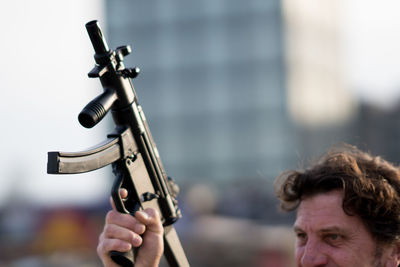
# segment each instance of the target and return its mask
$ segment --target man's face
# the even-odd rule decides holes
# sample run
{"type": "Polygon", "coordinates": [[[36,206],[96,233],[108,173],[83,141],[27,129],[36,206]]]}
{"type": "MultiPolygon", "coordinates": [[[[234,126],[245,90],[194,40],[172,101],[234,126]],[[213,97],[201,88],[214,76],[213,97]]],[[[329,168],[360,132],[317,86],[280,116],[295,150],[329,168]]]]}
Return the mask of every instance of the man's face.
{"type": "Polygon", "coordinates": [[[367,229],[358,216],[349,216],[345,214],[342,207],[343,193],[340,191],[330,191],[332,192],[316,195],[302,200],[298,209],[297,218],[294,225],[294,229],[296,234],[296,260],[297,266],[307,267],[312,266],[364,267],[381,266],[397,266],[393,258],[393,249],[386,248],[382,248],[382,253],[376,253],[376,243],[367,229]]]}

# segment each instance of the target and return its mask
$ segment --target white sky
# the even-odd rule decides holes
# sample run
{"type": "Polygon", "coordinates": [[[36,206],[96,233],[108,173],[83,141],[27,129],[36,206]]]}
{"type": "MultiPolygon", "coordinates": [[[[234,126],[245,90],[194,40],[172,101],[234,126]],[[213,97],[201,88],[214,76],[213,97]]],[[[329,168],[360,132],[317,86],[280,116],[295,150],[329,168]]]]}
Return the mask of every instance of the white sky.
{"type": "Polygon", "coordinates": [[[357,95],[365,100],[384,107],[399,103],[400,99],[400,18],[399,14],[400,6],[400,1],[396,0],[385,0],[381,1],[369,0],[344,0],[345,10],[343,25],[345,33],[344,47],[347,72],[351,88],[357,95]]]}
{"type": "Polygon", "coordinates": [[[41,204],[46,202],[52,204],[65,203],[82,203],[99,200],[109,189],[104,171],[78,175],[48,175],[46,171],[48,151],[80,151],[105,139],[105,123],[88,131],[79,125],[77,115],[89,101],[102,91],[99,81],[87,79],[87,73],[94,65],[93,56],[94,52],[84,26],[86,22],[97,18],[104,26],[103,6],[101,0],[71,0],[67,1],[51,0],[12,0],[0,8],[0,24],[2,60],[0,66],[0,87],[3,95],[0,107],[1,137],[0,172],[0,206],[11,200],[27,200],[41,204]]]}

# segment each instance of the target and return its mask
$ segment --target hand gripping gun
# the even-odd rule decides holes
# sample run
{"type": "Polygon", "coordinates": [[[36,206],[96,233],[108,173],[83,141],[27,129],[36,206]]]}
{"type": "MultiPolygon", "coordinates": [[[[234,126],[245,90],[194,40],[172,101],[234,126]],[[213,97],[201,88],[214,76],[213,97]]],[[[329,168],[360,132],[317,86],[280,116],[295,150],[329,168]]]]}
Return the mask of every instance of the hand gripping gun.
{"type": "MultiPolygon", "coordinates": [[[[131,52],[130,46],[121,46],[114,50],[109,49],[97,21],[91,21],[86,24],[86,28],[95,51],[94,59],[97,65],[87,74],[91,78],[99,78],[105,91],[84,107],[78,117],[80,124],[88,129],[95,126],[107,113],[111,109],[112,117],[116,126],[114,132],[108,135],[108,139],[94,148],[80,152],[48,152],[48,158],[47,173],[52,174],[69,174],[82,173],[98,169],[111,164],[115,179],[112,189],[111,194],[117,210],[122,213],[133,214],[137,211],[151,207],[158,211],[161,216],[164,229],[164,254],[170,266],[190,266],[173,225],[181,216],[176,199],[179,189],[172,179],[167,177],[141,107],[138,103],[137,97],[131,80],[139,74],[139,68],[124,68],[123,58],[131,52]],[[122,187],[128,190],[128,198],[122,199],[119,192],[122,187]]],[[[125,253],[114,251],[110,253],[111,258],[121,266],[133,266],[138,248],[125,253]]]]}

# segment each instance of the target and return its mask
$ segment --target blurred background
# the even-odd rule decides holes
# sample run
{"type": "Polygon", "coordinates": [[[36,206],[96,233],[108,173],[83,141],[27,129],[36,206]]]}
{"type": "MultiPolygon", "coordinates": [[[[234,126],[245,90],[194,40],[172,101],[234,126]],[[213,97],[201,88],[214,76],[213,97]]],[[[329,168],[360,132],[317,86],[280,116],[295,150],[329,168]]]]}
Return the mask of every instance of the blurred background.
{"type": "Polygon", "coordinates": [[[85,105],[102,91],[99,81],[86,78],[94,63],[93,50],[84,26],[89,20],[98,19],[111,48],[130,43],[134,51],[125,61],[128,67],[139,66],[142,72],[133,82],[168,174],[181,186],[180,204],[184,217],[175,225],[192,266],[225,266],[286,267],[293,266],[293,236],[291,228],[295,215],[279,213],[273,191],[273,181],[283,170],[307,167],[311,161],[336,144],[350,143],[399,165],[400,148],[400,19],[396,12],[400,6],[397,0],[374,1],[370,0],[301,1],[277,0],[211,0],[195,1],[173,0],[68,0],[14,0],[3,3],[0,13],[1,50],[3,54],[0,66],[0,85],[4,96],[0,106],[1,136],[0,173],[0,266],[31,267],[42,266],[101,266],[94,251],[109,207],[109,194],[113,178],[109,167],[86,174],[54,176],[46,173],[47,151],[80,151],[99,143],[114,128],[109,117],[89,131],[78,124],[77,115],[85,105]]]}

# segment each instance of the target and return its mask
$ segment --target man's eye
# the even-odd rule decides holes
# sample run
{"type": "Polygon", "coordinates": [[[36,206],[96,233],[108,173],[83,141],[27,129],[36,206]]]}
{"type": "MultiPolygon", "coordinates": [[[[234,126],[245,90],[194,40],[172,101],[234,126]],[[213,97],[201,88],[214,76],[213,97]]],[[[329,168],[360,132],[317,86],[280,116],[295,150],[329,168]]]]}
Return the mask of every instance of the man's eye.
{"type": "Polygon", "coordinates": [[[341,239],[341,235],[337,234],[330,234],[325,237],[331,241],[339,241],[341,239]]]}
{"type": "Polygon", "coordinates": [[[329,237],[333,240],[337,240],[341,237],[337,234],[333,234],[329,237]]]}
{"type": "Polygon", "coordinates": [[[307,242],[307,235],[304,233],[296,233],[296,246],[302,246],[306,244],[307,242]]]}
{"type": "Polygon", "coordinates": [[[306,237],[307,237],[305,233],[296,233],[297,240],[298,239],[306,239],[306,237]]]}

